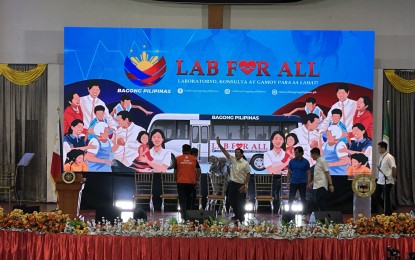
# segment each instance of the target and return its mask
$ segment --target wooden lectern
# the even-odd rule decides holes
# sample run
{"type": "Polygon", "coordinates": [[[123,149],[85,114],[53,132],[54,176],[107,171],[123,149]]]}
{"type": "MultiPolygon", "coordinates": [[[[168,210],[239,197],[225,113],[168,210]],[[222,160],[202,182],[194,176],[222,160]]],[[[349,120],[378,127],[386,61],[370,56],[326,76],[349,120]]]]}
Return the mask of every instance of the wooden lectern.
{"type": "Polygon", "coordinates": [[[75,180],[71,183],[67,183],[63,181],[61,173],[55,179],[56,186],[56,190],[58,194],[58,207],[64,214],[68,214],[70,219],[79,218],[79,212],[82,193],[86,179],[82,177],[82,173],[78,172],[79,173],[75,173],[75,180]]]}

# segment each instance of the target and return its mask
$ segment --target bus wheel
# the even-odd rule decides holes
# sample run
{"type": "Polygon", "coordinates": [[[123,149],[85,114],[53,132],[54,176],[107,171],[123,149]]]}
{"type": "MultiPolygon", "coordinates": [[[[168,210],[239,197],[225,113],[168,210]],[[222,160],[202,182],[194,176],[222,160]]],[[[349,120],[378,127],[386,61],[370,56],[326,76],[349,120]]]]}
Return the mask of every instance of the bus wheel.
{"type": "Polygon", "coordinates": [[[261,171],[265,169],[264,167],[263,160],[263,156],[262,154],[258,154],[253,156],[250,162],[250,164],[254,170],[259,171],[261,171]]]}

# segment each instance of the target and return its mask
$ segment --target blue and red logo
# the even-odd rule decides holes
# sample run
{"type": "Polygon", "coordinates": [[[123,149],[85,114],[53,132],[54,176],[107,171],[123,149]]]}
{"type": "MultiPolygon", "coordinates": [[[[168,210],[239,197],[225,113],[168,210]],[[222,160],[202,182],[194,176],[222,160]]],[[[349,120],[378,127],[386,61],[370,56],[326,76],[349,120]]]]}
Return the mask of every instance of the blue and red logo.
{"type": "Polygon", "coordinates": [[[163,56],[160,60],[158,56],[152,56],[150,60],[148,54],[144,51],[140,54],[140,58],[136,57],[126,57],[124,64],[124,67],[126,75],[134,84],[145,87],[152,86],[159,82],[164,76],[166,71],[166,62],[163,56]]]}

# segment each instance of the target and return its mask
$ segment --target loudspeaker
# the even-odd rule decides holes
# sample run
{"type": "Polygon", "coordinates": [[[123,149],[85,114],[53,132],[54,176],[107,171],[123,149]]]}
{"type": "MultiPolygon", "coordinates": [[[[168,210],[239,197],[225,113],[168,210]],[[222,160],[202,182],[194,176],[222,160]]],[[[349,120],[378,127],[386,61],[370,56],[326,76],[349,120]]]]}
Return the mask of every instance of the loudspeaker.
{"type": "Polygon", "coordinates": [[[134,219],[144,219],[142,220],[147,221],[147,214],[144,210],[140,209],[138,209],[134,211],[133,216],[134,219]]]}
{"type": "Polygon", "coordinates": [[[327,219],[330,223],[331,221],[334,223],[341,224],[345,223],[343,221],[342,213],[339,211],[316,211],[315,213],[314,211],[316,221],[320,221],[324,223],[325,219],[327,219]]]}
{"type": "Polygon", "coordinates": [[[188,210],[186,213],[186,219],[189,220],[193,221],[197,220],[200,223],[204,222],[205,219],[209,219],[209,217],[215,218],[216,217],[216,213],[215,210],[210,210],[206,211],[202,210],[188,210]]]}
{"type": "Polygon", "coordinates": [[[121,216],[121,210],[118,208],[114,206],[110,206],[112,207],[100,207],[96,208],[96,215],[95,219],[98,223],[98,221],[102,221],[102,218],[111,222],[112,224],[117,217],[120,218],[121,216]]]}
{"type": "Polygon", "coordinates": [[[291,221],[295,221],[295,213],[291,212],[286,211],[288,212],[283,212],[282,216],[282,220],[286,223],[289,223],[291,221]]]}

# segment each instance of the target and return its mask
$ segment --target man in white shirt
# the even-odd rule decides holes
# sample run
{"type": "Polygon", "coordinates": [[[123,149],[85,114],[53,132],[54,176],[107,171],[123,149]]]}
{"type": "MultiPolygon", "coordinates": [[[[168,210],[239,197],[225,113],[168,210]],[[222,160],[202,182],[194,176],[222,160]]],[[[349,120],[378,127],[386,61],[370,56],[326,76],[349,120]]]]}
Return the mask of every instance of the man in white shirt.
{"type": "MultiPolygon", "coordinates": [[[[126,111],[122,111],[117,114],[117,121],[120,127],[116,130],[113,136],[112,141],[120,146],[116,150],[114,155],[114,159],[118,160],[118,166],[122,167],[119,162],[127,167],[131,166],[133,161],[138,155],[138,148],[140,144],[137,140],[137,136],[141,131],[145,131],[145,129],[133,123],[132,121],[130,112],[126,111]]],[[[114,169],[114,171],[124,171],[121,169],[114,169]]],[[[123,169],[130,171],[128,169],[123,169]]]]}
{"type": "Polygon", "coordinates": [[[105,117],[110,128],[115,129],[117,125],[117,124],[114,120],[110,115],[105,103],[98,97],[100,93],[100,88],[98,84],[96,83],[92,83],[88,88],[89,95],[84,96],[80,97],[80,104],[83,114],[84,128],[89,130],[89,126],[91,122],[95,117],[94,108],[99,105],[102,105],[105,109],[105,117]]]}
{"type": "Polygon", "coordinates": [[[295,147],[302,146],[304,151],[303,157],[308,160],[312,164],[313,162],[310,156],[310,152],[311,148],[318,147],[319,143],[320,136],[316,129],[319,124],[319,117],[315,114],[311,113],[306,115],[305,123],[301,126],[292,130],[291,133],[297,134],[298,142],[295,147]]]}
{"type": "Polygon", "coordinates": [[[245,159],[243,154],[243,150],[239,148],[235,149],[235,156],[231,156],[229,153],[222,145],[219,137],[216,137],[216,141],[218,146],[222,152],[230,162],[232,166],[231,170],[230,177],[228,184],[228,188],[229,204],[233,209],[236,216],[231,219],[238,220],[242,223],[245,220],[244,215],[245,210],[244,209],[246,197],[246,193],[248,192],[248,187],[250,176],[250,168],[249,164],[245,159]]]}
{"type": "Polygon", "coordinates": [[[326,119],[320,124],[319,128],[324,130],[328,128],[329,124],[332,120],[332,109],[340,109],[342,112],[341,122],[345,125],[348,133],[352,132],[353,121],[353,117],[355,113],[356,109],[356,101],[348,98],[350,91],[348,85],[339,85],[336,89],[336,94],[339,101],[332,105],[331,109],[327,114],[326,119]]]}
{"type": "Polygon", "coordinates": [[[328,211],[327,205],[327,201],[329,196],[328,189],[332,193],[334,192],[334,188],[332,180],[329,171],[329,167],[328,163],[324,158],[320,156],[320,148],[314,148],[310,151],[311,153],[311,157],[317,162],[314,166],[314,172],[312,180],[309,184],[309,188],[315,189],[315,201],[318,211],[328,211]]]}
{"type": "Polygon", "coordinates": [[[380,154],[379,161],[377,167],[379,172],[377,184],[375,193],[375,197],[378,213],[380,212],[380,208],[383,207],[385,215],[392,215],[392,210],[390,198],[390,192],[392,188],[395,183],[395,179],[397,175],[396,170],[396,166],[395,159],[387,150],[387,143],[383,142],[378,142],[378,150],[380,154]],[[383,201],[381,196],[383,192],[383,201]]]}

